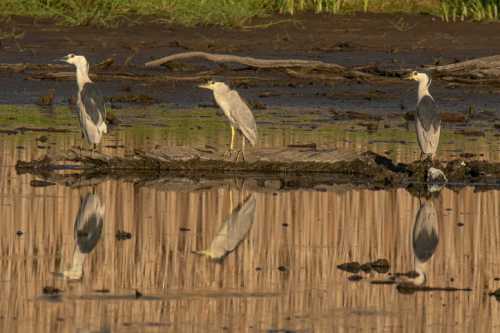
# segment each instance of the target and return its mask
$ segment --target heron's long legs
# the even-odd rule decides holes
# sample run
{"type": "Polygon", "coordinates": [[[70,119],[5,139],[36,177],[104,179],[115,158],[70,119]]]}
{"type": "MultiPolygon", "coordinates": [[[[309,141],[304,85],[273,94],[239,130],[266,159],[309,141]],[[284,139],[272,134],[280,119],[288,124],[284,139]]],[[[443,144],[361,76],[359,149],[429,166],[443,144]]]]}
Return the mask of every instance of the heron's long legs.
{"type": "Polygon", "coordinates": [[[231,138],[230,149],[228,150],[224,153],[224,157],[230,158],[234,149],[234,143],[236,132],[236,128],[231,125],[231,138]]]}
{"type": "Polygon", "coordinates": [[[238,152],[236,156],[236,161],[238,161],[240,154],[241,154],[243,162],[244,161],[246,161],[245,152],[245,140],[246,140],[244,136],[242,136],[242,149],[239,151],[238,152]]]}

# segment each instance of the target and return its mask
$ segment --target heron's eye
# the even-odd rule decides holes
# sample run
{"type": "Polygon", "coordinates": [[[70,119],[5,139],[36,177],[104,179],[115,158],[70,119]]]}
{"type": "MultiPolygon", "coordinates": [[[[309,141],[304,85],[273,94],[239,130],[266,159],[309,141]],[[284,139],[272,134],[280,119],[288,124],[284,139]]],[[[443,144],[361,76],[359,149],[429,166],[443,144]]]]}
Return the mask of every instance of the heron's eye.
{"type": "Polygon", "coordinates": [[[69,54],[68,56],[69,58],[73,58],[74,56],[74,54],[69,54]]]}
{"type": "Polygon", "coordinates": [[[418,75],[418,74],[415,70],[412,74],[415,76],[418,75]]]}

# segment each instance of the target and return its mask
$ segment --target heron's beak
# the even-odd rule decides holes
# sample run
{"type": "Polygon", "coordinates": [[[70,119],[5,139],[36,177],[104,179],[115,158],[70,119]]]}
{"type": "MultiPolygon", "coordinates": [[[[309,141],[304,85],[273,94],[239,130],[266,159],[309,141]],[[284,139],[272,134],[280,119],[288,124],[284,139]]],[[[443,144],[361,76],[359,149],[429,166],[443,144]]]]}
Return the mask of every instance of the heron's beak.
{"type": "Polygon", "coordinates": [[[211,89],[211,88],[210,84],[202,84],[198,86],[199,88],[210,89],[211,89]]]}
{"type": "Polygon", "coordinates": [[[67,62],[67,58],[68,60],[67,56],[57,59],[55,59],[55,62],[67,62]]]}
{"type": "Polygon", "coordinates": [[[413,78],[412,74],[409,74],[403,77],[403,78],[407,80],[412,80],[413,78]]]}

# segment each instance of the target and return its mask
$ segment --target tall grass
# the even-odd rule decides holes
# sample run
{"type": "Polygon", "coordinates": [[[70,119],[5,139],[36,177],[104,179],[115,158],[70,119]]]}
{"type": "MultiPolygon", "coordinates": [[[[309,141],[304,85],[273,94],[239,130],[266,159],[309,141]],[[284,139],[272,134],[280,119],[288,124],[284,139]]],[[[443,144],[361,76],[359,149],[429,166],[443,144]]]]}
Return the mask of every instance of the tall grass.
{"type": "Polygon", "coordinates": [[[429,10],[436,6],[439,0],[276,0],[276,6],[280,13],[293,14],[302,11],[311,10],[317,13],[333,13],[331,14],[354,12],[352,11],[375,12],[393,12],[397,11],[404,12],[412,12],[420,10],[429,10]]]}
{"type": "Polygon", "coordinates": [[[116,25],[122,22],[132,21],[137,17],[149,16],[155,20],[179,23],[184,25],[207,24],[230,26],[241,26],[246,24],[250,19],[278,13],[292,15],[306,11],[331,14],[348,13],[356,11],[373,12],[429,12],[435,14],[440,14],[444,21],[453,21],[471,19],[480,21],[485,20],[495,20],[499,19],[500,0],[0,0],[0,16],[18,15],[54,18],[65,24],[74,25],[87,25],[110,26],[116,25]]]}
{"type": "Polygon", "coordinates": [[[202,24],[228,25],[230,26],[241,25],[251,18],[262,16],[271,12],[272,4],[265,0],[0,0],[0,15],[26,15],[30,16],[55,18],[63,23],[71,25],[91,25],[108,26],[131,20],[135,17],[144,16],[154,16],[159,19],[180,23],[185,25],[202,24]]]}
{"type": "Polygon", "coordinates": [[[493,20],[498,20],[499,18],[500,0],[441,0],[441,10],[443,21],[453,21],[471,19],[478,21],[493,20]]]}

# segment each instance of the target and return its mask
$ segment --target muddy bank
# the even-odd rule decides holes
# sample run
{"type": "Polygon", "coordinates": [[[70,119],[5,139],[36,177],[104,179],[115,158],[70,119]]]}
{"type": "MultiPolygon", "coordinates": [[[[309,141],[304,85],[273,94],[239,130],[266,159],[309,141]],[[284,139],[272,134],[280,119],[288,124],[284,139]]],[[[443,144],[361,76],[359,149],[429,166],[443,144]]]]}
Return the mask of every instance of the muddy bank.
{"type": "MultiPolygon", "coordinates": [[[[339,111],[357,111],[382,114],[399,113],[404,115],[405,109],[414,105],[415,95],[406,91],[416,87],[401,80],[384,84],[354,80],[340,80],[326,72],[259,70],[244,65],[208,62],[202,59],[172,62],[158,68],[145,68],[144,63],[163,56],[181,52],[198,51],[273,59],[288,58],[328,62],[381,75],[424,65],[444,65],[482,56],[500,54],[498,26],[489,24],[461,23],[447,24],[430,16],[384,15],[363,15],[333,16],[302,15],[293,17],[270,17],[242,29],[230,29],[215,27],[185,27],[147,22],[105,30],[88,27],[61,27],[50,21],[18,18],[0,24],[6,36],[1,42],[0,64],[52,64],[54,60],[70,52],[85,54],[94,65],[91,70],[109,100],[130,104],[146,102],[168,103],[185,107],[204,105],[211,101],[209,94],[196,88],[197,83],[212,77],[222,78],[234,86],[252,103],[262,108],[279,106],[305,108],[335,107],[339,111]],[[101,38],[95,40],[96,32],[101,38]]],[[[51,90],[54,104],[65,104],[70,96],[75,95],[75,84],[70,81],[72,68],[59,66],[41,73],[35,68],[20,68],[16,71],[0,70],[0,85],[11,87],[0,92],[0,103],[35,104],[51,90]],[[64,73],[50,77],[52,71],[64,73]]],[[[500,102],[495,85],[487,85],[479,90],[475,87],[435,79],[432,90],[443,110],[464,112],[472,105],[480,105],[482,109],[495,109],[500,102]]]]}
{"type": "Polygon", "coordinates": [[[111,178],[154,184],[156,180],[165,189],[185,186],[194,190],[223,184],[235,178],[251,178],[253,187],[280,190],[298,188],[321,188],[321,186],[351,183],[355,186],[374,188],[411,187],[414,192],[425,190],[427,179],[427,169],[432,166],[442,170],[446,175],[450,184],[454,186],[479,185],[486,185],[492,188],[500,187],[500,163],[493,163],[485,161],[464,160],[414,162],[407,164],[394,162],[389,158],[369,151],[361,154],[330,149],[317,150],[315,146],[305,147],[274,149],[261,149],[248,152],[246,162],[235,162],[224,159],[222,152],[210,146],[199,148],[156,149],[149,152],[138,151],[125,157],[97,154],[93,156],[86,152],[81,154],[73,151],[46,156],[39,160],[17,162],[16,169],[19,174],[28,173],[39,176],[50,182],[63,183],[70,186],[92,185],[111,178]],[[184,178],[197,180],[193,182],[179,180],[184,178]]]}

